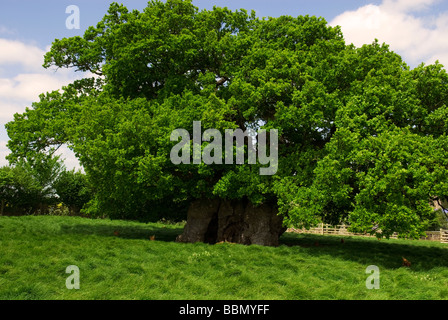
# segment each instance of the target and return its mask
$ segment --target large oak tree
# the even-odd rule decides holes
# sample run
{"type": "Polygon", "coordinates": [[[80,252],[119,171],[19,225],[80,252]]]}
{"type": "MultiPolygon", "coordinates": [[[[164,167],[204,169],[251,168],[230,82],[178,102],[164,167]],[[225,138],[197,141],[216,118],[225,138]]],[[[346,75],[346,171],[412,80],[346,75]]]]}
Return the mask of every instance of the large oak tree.
{"type": "Polygon", "coordinates": [[[232,11],[222,7],[201,11],[188,1],[169,0],[165,2],[151,1],[142,12],[127,10],[124,6],[113,3],[104,17],[96,26],[88,28],[84,36],[55,40],[45,59],[44,67],[72,68],[98,75],[74,83],[61,90],[41,95],[40,100],[8,124],[10,160],[31,159],[40,153],[50,153],[61,144],[67,144],[77,156],[96,192],[88,210],[118,218],[149,220],[188,214],[187,226],[179,241],[226,241],[275,245],[286,224],[308,227],[320,222],[349,223],[353,231],[389,236],[396,231],[402,236],[417,237],[424,231],[433,211],[430,205],[448,195],[447,121],[448,75],[439,63],[412,69],[386,45],[377,42],[357,48],[346,43],[339,27],[330,27],[324,19],[309,16],[268,18],[260,19],[244,10],[232,11]],[[278,170],[273,176],[259,174],[260,164],[172,164],[169,152],[177,142],[170,140],[171,131],[180,128],[193,132],[193,121],[201,121],[203,129],[277,129],[279,133],[278,170]]]}

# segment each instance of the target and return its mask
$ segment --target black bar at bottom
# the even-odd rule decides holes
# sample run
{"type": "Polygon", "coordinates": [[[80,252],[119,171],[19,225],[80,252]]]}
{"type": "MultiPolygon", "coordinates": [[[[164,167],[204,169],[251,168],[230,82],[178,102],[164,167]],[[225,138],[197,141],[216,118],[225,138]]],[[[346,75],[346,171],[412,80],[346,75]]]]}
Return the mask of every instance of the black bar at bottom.
{"type": "Polygon", "coordinates": [[[113,319],[120,319],[122,315],[124,320],[137,318],[150,319],[281,319],[291,319],[303,319],[316,314],[321,318],[340,315],[345,318],[358,318],[375,314],[380,315],[407,317],[415,316],[415,312],[431,308],[435,313],[439,307],[441,311],[448,307],[447,301],[357,301],[313,300],[307,301],[253,300],[190,300],[130,301],[126,300],[114,301],[105,301],[101,300],[91,301],[0,301],[0,309],[4,312],[11,311],[16,316],[29,314],[35,317],[40,314],[67,315],[74,316],[79,315],[82,319],[86,315],[92,316],[97,315],[103,319],[109,316],[113,319]]]}

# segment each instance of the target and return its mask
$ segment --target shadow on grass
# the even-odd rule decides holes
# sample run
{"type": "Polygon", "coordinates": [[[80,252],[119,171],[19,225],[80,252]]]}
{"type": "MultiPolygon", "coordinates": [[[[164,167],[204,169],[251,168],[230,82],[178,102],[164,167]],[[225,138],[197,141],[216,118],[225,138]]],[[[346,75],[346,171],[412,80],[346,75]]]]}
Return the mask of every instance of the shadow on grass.
{"type": "Polygon", "coordinates": [[[70,225],[61,225],[61,232],[67,234],[73,234],[92,235],[116,237],[126,239],[143,239],[147,240],[154,236],[154,240],[160,241],[171,242],[175,241],[177,235],[181,234],[183,230],[183,226],[160,226],[160,227],[151,225],[143,226],[127,226],[119,223],[115,224],[113,222],[109,223],[82,224],[82,223],[70,225]]]}
{"type": "Polygon", "coordinates": [[[292,247],[299,246],[310,255],[315,256],[331,256],[336,258],[368,265],[374,265],[389,269],[395,269],[403,267],[403,257],[411,262],[410,270],[417,271],[427,271],[431,269],[440,267],[444,268],[448,268],[448,245],[422,240],[389,240],[385,239],[379,240],[375,238],[366,238],[347,236],[329,236],[306,234],[285,233],[280,240],[281,244],[292,247]]]}
{"type": "MultiPolygon", "coordinates": [[[[403,267],[403,257],[411,262],[410,271],[427,271],[437,267],[448,268],[448,245],[426,241],[384,240],[380,241],[376,239],[346,236],[328,236],[305,234],[285,233],[280,239],[280,245],[288,246],[290,250],[283,250],[279,248],[279,254],[299,254],[295,248],[299,248],[308,255],[318,257],[322,256],[351,261],[365,265],[375,265],[381,268],[394,269],[403,267]],[[343,237],[344,242],[340,242],[343,237]]],[[[96,222],[92,223],[61,224],[61,233],[68,234],[76,234],[115,237],[126,239],[142,239],[149,240],[151,236],[155,236],[155,241],[174,242],[177,236],[183,232],[183,225],[155,225],[151,224],[145,225],[125,225],[121,222],[108,221],[107,223],[96,222]]]]}

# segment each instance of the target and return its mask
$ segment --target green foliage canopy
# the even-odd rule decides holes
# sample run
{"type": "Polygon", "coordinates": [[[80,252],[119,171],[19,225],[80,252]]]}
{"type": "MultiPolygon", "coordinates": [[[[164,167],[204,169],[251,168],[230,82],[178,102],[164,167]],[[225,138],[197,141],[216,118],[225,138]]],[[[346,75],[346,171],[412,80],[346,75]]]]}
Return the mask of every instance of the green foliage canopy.
{"type": "Polygon", "coordinates": [[[114,217],[148,219],[183,212],[192,199],[217,197],[231,199],[247,198],[256,203],[275,201],[288,224],[310,226],[322,221],[331,223],[348,222],[355,231],[375,233],[379,228],[385,237],[396,231],[403,236],[417,237],[425,228],[432,215],[431,201],[448,196],[447,147],[448,75],[440,64],[422,65],[412,70],[387,45],[376,42],[358,48],[346,44],[339,27],[329,27],[324,19],[307,16],[260,19],[244,10],[231,11],[226,8],[199,11],[190,1],[170,0],[164,2],[150,1],[142,12],[130,11],[115,2],[97,26],[88,28],[84,36],[55,40],[45,59],[44,67],[56,66],[91,72],[99,76],[76,81],[62,90],[41,95],[39,102],[7,124],[11,161],[32,158],[41,153],[48,153],[61,144],[67,144],[74,150],[95,190],[94,209],[114,217]],[[182,128],[192,133],[193,121],[201,121],[204,129],[279,129],[279,169],[275,176],[259,176],[259,165],[173,165],[168,157],[174,144],[169,138],[173,129],[182,128]]]}

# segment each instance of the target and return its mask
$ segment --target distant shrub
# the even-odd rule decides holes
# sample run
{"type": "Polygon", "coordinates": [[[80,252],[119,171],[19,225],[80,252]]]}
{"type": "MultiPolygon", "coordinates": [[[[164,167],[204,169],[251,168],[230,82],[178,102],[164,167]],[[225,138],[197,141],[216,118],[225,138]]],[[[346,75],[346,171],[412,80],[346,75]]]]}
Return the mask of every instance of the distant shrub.
{"type": "Polygon", "coordinates": [[[91,192],[86,175],[79,171],[75,172],[74,170],[71,171],[62,171],[54,183],[54,187],[57,195],[59,199],[68,209],[70,215],[76,215],[80,214],[83,207],[92,199],[91,192]]]}

